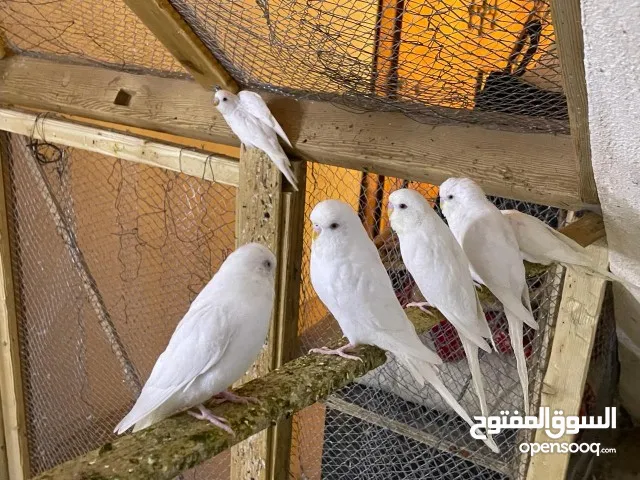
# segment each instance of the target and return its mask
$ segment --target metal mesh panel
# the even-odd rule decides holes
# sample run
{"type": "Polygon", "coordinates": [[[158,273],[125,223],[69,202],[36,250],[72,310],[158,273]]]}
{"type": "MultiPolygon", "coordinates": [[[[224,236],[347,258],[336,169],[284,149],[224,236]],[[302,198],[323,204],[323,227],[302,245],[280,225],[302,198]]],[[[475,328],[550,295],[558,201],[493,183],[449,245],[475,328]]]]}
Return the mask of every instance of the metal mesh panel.
{"type": "MultiPolygon", "coordinates": [[[[517,449],[517,444],[526,440],[514,431],[503,432],[494,438],[502,452],[498,456],[470,437],[468,427],[440,398],[430,386],[419,388],[405,369],[394,360],[390,361],[330,397],[324,405],[315,405],[296,415],[294,425],[294,444],[291,478],[326,479],[410,478],[415,479],[498,479],[518,476],[527,467],[517,449]]],[[[437,196],[437,187],[334,167],[310,164],[307,182],[306,217],[318,202],[330,198],[341,198],[357,209],[372,238],[387,229],[386,208],[388,193],[403,186],[416,189],[432,200],[437,196]]],[[[485,379],[485,391],[490,412],[522,410],[522,395],[503,311],[499,304],[484,304],[485,313],[491,327],[498,352],[480,354],[481,366],[485,379]]],[[[546,369],[549,336],[557,304],[562,275],[560,269],[529,280],[532,304],[540,328],[537,333],[525,326],[525,352],[528,362],[532,408],[537,409],[542,375],[546,369]]],[[[459,337],[450,323],[445,321],[435,326],[421,338],[445,360],[440,375],[471,416],[481,413],[459,337]]],[[[303,283],[301,287],[300,343],[303,351],[337,341],[342,335],[339,327],[316,296],[309,279],[310,225],[307,221],[303,259],[303,283]]],[[[392,235],[384,242],[378,241],[381,257],[393,282],[397,297],[402,304],[420,300],[418,290],[402,262],[396,237],[392,235]]],[[[564,212],[554,208],[503,199],[493,199],[500,208],[515,208],[533,214],[555,226],[563,224],[564,212]]]]}
{"type": "Polygon", "coordinates": [[[264,88],[301,97],[329,99],[347,106],[375,110],[399,110],[422,122],[446,122],[458,120],[499,125],[503,128],[566,131],[568,118],[549,7],[547,0],[402,0],[337,0],[323,1],[301,0],[169,0],[238,82],[247,86],[264,88]]]}
{"type": "MultiPolygon", "coordinates": [[[[82,151],[41,145],[30,148],[28,138],[11,135],[6,175],[9,206],[9,219],[27,423],[28,444],[33,475],[97,447],[113,438],[112,430],[137,398],[135,376],[144,381],[192,300],[235,246],[235,188],[164,170],[82,151]]],[[[229,461],[226,453],[185,475],[186,480],[228,478],[229,461]]]]}
{"type": "Polygon", "coordinates": [[[66,57],[74,60],[102,64],[135,70],[144,69],[167,75],[187,75],[182,67],[146,27],[121,0],[3,0],[0,4],[0,26],[4,32],[10,48],[19,53],[66,57]]]}

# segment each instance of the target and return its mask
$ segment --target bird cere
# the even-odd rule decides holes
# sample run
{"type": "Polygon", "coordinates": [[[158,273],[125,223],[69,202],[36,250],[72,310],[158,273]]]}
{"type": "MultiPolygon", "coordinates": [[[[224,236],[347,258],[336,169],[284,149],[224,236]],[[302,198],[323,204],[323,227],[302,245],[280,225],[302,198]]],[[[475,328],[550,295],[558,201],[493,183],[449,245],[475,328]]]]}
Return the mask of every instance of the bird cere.
{"type": "MultiPolygon", "coordinates": [[[[316,203],[309,217],[313,230],[310,260],[310,281],[317,295],[338,323],[348,342],[337,348],[312,348],[308,355],[334,355],[349,361],[362,361],[354,350],[360,345],[375,345],[388,353],[409,372],[416,385],[433,387],[445,403],[468,424],[470,432],[493,452],[501,452],[491,434],[500,430],[487,428],[486,419],[497,413],[489,410],[479,357],[481,349],[487,356],[496,351],[505,352],[503,341],[497,346],[476,289],[484,284],[503,306],[521,388],[523,415],[530,413],[529,384],[523,325],[536,329],[523,260],[545,265],[558,263],[622,282],[619,278],[595,266],[582,247],[532,216],[513,210],[500,211],[477,184],[468,178],[450,178],[439,187],[439,206],[447,224],[419,191],[403,188],[391,192],[387,204],[391,229],[397,234],[402,260],[426,302],[408,303],[405,308],[418,308],[433,316],[428,307],[436,308],[458,332],[480,409],[469,413],[458,401],[439,372],[444,360],[421,340],[398,299],[377,248],[351,205],[335,198],[316,203]]],[[[234,435],[226,419],[210,412],[208,402],[260,403],[260,398],[241,397],[228,390],[254,363],[268,334],[275,293],[276,257],[265,247],[253,242],[236,248],[198,295],[176,328],[166,348],[157,361],[135,405],[115,428],[117,434],[144,429],[181,411],[234,435]]],[[[265,152],[297,192],[298,187],[290,162],[277,138],[292,146],[288,138],[260,95],[246,90],[235,95],[216,86],[214,104],[245,148],[257,148],[265,152]]]]}

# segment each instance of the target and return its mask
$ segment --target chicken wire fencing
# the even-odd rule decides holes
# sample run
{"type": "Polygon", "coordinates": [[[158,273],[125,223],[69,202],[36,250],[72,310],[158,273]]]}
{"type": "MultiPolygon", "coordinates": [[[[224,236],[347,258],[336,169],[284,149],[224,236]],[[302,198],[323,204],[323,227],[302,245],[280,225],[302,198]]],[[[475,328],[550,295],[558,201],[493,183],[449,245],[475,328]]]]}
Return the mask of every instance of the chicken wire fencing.
{"type": "MultiPolygon", "coordinates": [[[[506,129],[568,133],[568,114],[548,0],[170,0],[172,5],[230,73],[244,87],[265,89],[302,98],[325,99],[347,108],[400,111],[418,121],[429,123],[471,122],[506,129]]],[[[161,75],[187,75],[183,69],[122,0],[5,0],[0,3],[0,23],[10,48],[18,53],[99,64],[124,69],[142,70],[161,75]]]]}
{"type": "Polygon", "coordinates": [[[262,88],[303,98],[320,98],[358,109],[400,111],[421,122],[436,123],[459,121],[496,125],[505,128],[567,132],[568,117],[548,0],[233,0],[170,0],[172,4],[234,78],[244,86],[262,88]]]}
{"type": "MultiPolygon", "coordinates": [[[[3,161],[13,270],[31,475],[37,474],[114,439],[113,428],[132,406],[139,390],[191,302],[235,246],[235,208],[236,188],[165,170],[71,148],[33,142],[27,137],[11,135],[8,142],[7,163],[3,161]]],[[[229,478],[229,454],[223,454],[183,475],[186,480],[229,478]]]]}
{"type": "MultiPolygon", "coordinates": [[[[494,437],[502,453],[496,454],[470,436],[467,424],[448,407],[430,386],[419,387],[405,368],[392,360],[329,397],[326,402],[315,404],[294,416],[290,477],[297,479],[409,479],[422,480],[522,478],[527,468],[527,458],[519,453],[516,445],[529,439],[524,430],[507,430],[494,437]]],[[[306,218],[318,202],[331,198],[339,198],[349,203],[359,214],[371,237],[374,238],[401,305],[422,300],[416,285],[402,263],[397,237],[389,235],[386,207],[389,192],[404,187],[416,189],[432,201],[437,195],[438,187],[330,166],[309,163],[306,194],[306,218]]],[[[498,352],[482,353],[480,358],[489,412],[522,410],[522,394],[504,312],[498,302],[482,301],[498,352]]],[[[534,315],[540,327],[537,333],[525,325],[524,346],[529,372],[529,392],[533,411],[537,411],[543,374],[546,370],[552,330],[561,289],[563,270],[553,266],[547,272],[528,278],[534,315]]],[[[454,327],[447,321],[441,321],[420,337],[445,361],[440,370],[444,382],[471,416],[480,414],[480,409],[463,349],[454,327]]],[[[305,231],[302,267],[301,303],[299,326],[300,353],[338,341],[342,335],[340,327],[317,297],[310,282],[309,267],[311,231],[305,231]]],[[[610,406],[615,387],[609,380],[615,360],[615,330],[612,317],[600,325],[594,351],[595,366],[585,398],[589,405],[582,406],[592,412],[597,407],[610,406]]],[[[500,209],[516,209],[536,216],[554,227],[563,226],[567,212],[556,208],[499,198],[491,198],[500,209]]]]}
{"type": "Polygon", "coordinates": [[[122,0],[3,0],[0,4],[0,28],[10,49],[16,53],[59,60],[96,64],[165,76],[188,76],[184,69],[127,6],[122,0]]]}

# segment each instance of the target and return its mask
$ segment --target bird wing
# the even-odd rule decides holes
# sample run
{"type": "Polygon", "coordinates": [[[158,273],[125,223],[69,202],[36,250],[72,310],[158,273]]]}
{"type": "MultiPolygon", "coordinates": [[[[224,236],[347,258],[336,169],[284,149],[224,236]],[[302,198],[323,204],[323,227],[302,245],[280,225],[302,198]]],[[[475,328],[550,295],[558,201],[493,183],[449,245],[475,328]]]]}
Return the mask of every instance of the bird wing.
{"type": "Polygon", "coordinates": [[[504,308],[511,311],[523,321],[533,328],[537,328],[534,318],[522,302],[522,289],[526,287],[525,270],[517,240],[511,226],[506,218],[496,209],[490,211],[486,211],[474,217],[473,221],[468,225],[462,236],[462,247],[475,271],[489,289],[503,304],[504,308]]]}
{"type": "Polygon", "coordinates": [[[429,230],[422,229],[418,231],[412,246],[415,250],[410,255],[416,262],[410,262],[412,267],[412,274],[426,300],[435,307],[467,338],[485,350],[490,348],[483,338],[490,338],[491,334],[484,315],[479,315],[477,306],[478,302],[475,288],[472,281],[467,256],[443,222],[441,230],[438,225],[432,225],[429,230]]]}
{"type": "Polygon", "coordinates": [[[395,353],[400,352],[417,357],[434,364],[438,364],[443,361],[433,352],[424,346],[418,336],[413,325],[407,317],[394,292],[391,281],[376,251],[375,257],[358,265],[357,261],[350,265],[345,264],[345,268],[349,269],[356,298],[350,298],[352,302],[358,306],[358,319],[363,328],[376,331],[380,340],[378,346],[395,353]]]}
{"type": "Polygon", "coordinates": [[[238,93],[238,96],[243,109],[271,128],[291,147],[292,145],[284,131],[270,111],[268,107],[260,95],[254,92],[244,90],[238,93]]]}
{"type": "Polygon", "coordinates": [[[533,261],[537,263],[547,264],[551,261],[571,263],[581,265],[590,265],[590,259],[584,248],[576,242],[569,238],[535,217],[518,211],[506,211],[502,213],[508,218],[516,233],[521,251],[533,261]]]}
{"type": "Polygon", "coordinates": [[[124,431],[155,410],[173,395],[186,389],[197,377],[211,369],[224,355],[236,329],[231,316],[224,306],[207,304],[192,307],[178,325],[165,350],[158,359],[134,407],[115,429],[119,431],[124,431]]]}

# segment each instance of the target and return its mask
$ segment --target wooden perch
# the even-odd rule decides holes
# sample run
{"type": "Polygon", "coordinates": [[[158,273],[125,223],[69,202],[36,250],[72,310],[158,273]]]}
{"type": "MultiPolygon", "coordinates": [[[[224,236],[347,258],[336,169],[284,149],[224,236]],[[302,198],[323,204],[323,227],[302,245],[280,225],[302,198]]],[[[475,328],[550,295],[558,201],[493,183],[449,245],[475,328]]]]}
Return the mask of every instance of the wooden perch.
{"type": "MultiPolygon", "coordinates": [[[[37,476],[35,480],[73,479],[84,480],[109,480],[124,479],[133,480],[172,479],[183,471],[193,467],[300,410],[326,398],[332,393],[373,369],[385,364],[386,358],[385,352],[377,347],[361,346],[356,351],[362,362],[348,360],[337,357],[313,354],[298,358],[264,376],[251,381],[234,391],[238,394],[257,397],[261,403],[256,405],[223,404],[211,409],[214,414],[225,417],[236,434],[234,438],[222,430],[184,414],[167,419],[148,429],[124,437],[37,476]]],[[[407,312],[419,332],[425,332],[442,319],[439,313],[432,317],[415,308],[407,312]]]]}
{"type": "MultiPolygon", "coordinates": [[[[125,478],[132,480],[172,479],[181,472],[193,467],[300,410],[326,398],[331,394],[361,376],[385,363],[386,355],[382,349],[370,346],[359,346],[356,351],[362,362],[352,361],[333,356],[307,355],[292,361],[264,376],[250,381],[235,391],[240,395],[257,397],[262,402],[258,405],[222,404],[212,409],[214,414],[225,417],[236,434],[233,438],[221,430],[183,414],[167,419],[148,429],[126,436],[37,476],[35,480],[73,479],[84,480],[113,480],[125,478]]],[[[430,316],[417,309],[408,309],[406,313],[415,326],[418,333],[425,333],[444,318],[436,309],[429,309],[434,315],[430,316]]],[[[527,276],[542,274],[548,267],[527,264],[527,276]]],[[[491,295],[484,287],[480,293],[481,298],[490,299],[491,295]]],[[[575,223],[590,222],[594,219],[590,216],[575,223]]],[[[569,233],[582,232],[582,228],[574,228],[569,233]]]]}

